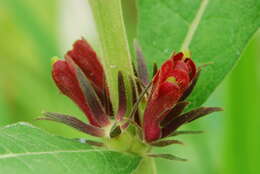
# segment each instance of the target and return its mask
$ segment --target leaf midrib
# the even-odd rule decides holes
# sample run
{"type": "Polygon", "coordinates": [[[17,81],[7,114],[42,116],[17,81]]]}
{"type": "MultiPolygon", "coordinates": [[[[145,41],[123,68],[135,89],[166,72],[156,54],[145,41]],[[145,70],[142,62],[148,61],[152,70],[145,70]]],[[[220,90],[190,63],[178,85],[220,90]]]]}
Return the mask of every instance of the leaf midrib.
{"type": "Polygon", "coordinates": [[[201,2],[196,14],[195,15],[195,16],[189,27],[189,28],[183,42],[181,46],[181,51],[185,51],[189,49],[189,46],[192,40],[193,36],[195,33],[199,25],[203,15],[204,15],[204,13],[208,5],[209,1],[210,0],[201,0],[201,2]]]}
{"type": "Polygon", "coordinates": [[[16,153],[12,153],[1,155],[0,156],[0,161],[1,159],[12,158],[24,156],[29,156],[42,155],[46,155],[46,154],[48,155],[64,153],[80,153],[95,152],[99,152],[97,153],[104,152],[113,152],[108,150],[102,150],[92,149],[90,150],[70,150],[54,151],[38,152],[32,152],[16,153]]]}

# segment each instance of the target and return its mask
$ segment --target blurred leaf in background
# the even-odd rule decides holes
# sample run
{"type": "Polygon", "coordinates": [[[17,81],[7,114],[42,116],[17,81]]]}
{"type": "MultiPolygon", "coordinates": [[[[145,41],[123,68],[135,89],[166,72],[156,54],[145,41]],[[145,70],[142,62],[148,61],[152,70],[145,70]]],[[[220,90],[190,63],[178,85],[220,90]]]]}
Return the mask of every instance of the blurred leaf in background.
{"type": "MultiPolygon", "coordinates": [[[[49,20],[45,25],[43,20],[41,23],[40,16],[45,13],[36,10],[37,4],[32,4],[31,1],[23,1],[26,3],[21,3],[21,1],[12,0],[8,1],[0,0],[1,16],[0,15],[1,30],[1,50],[0,54],[1,58],[1,95],[6,103],[8,113],[8,117],[15,121],[23,119],[27,120],[30,119],[37,102],[41,97],[42,93],[37,95],[37,85],[46,86],[47,77],[44,73],[44,69],[50,69],[47,65],[48,60],[47,60],[46,56],[50,56],[46,50],[50,50],[50,54],[56,54],[57,50],[49,45],[47,46],[41,43],[41,40],[47,40],[55,35],[54,33],[50,37],[50,29],[55,29],[51,25],[49,20]],[[35,7],[36,13],[34,10],[33,6],[35,7]],[[27,5],[31,3],[31,6],[27,5]]],[[[54,16],[49,11],[49,16],[54,16]]],[[[42,4],[38,3],[39,8],[42,4]]],[[[56,43],[52,43],[53,46],[56,43]]]]}
{"type": "Polygon", "coordinates": [[[239,174],[245,174],[249,173],[256,174],[260,171],[259,161],[260,151],[260,136],[259,132],[260,124],[260,116],[259,112],[260,102],[260,34],[258,30],[258,32],[250,43],[248,47],[245,51],[239,63],[232,73],[228,80],[228,84],[225,99],[226,103],[225,108],[226,108],[224,136],[225,138],[222,140],[224,145],[223,162],[224,163],[223,170],[239,174]]]}
{"type": "MultiPolygon", "coordinates": [[[[43,110],[61,112],[74,114],[85,119],[77,107],[65,97],[59,94],[51,79],[51,57],[56,56],[63,57],[64,52],[60,53],[62,47],[70,48],[73,41],[81,37],[80,33],[76,33],[79,35],[67,46],[63,43],[65,39],[61,39],[63,33],[58,30],[64,25],[58,21],[63,17],[60,7],[66,1],[46,0],[42,1],[28,0],[0,0],[0,34],[1,38],[0,47],[0,57],[1,61],[0,66],[1,71],[0,80],[0,101],[1,105],[0,109],[1,117],[1,125],[22,120],[31,122],[58,134],[71,136],[75,133],[74,135],[82,135],[65,126],[43,122],[33,120],[40,115],[43,110]],[[74,132],[67,135],[67,131],[74,132]]],[[[69,10],[67,5],[65,11],[69,10]]]]}

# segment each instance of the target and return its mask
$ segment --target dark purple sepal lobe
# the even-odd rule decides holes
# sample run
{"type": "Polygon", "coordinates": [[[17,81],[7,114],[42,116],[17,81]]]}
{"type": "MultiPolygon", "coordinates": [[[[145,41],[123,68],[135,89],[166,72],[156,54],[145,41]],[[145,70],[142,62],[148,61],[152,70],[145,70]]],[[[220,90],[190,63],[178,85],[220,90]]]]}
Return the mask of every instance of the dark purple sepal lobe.
{"type": "Polygon", "coordinates": [[[201,117],[209,114],[215,112],[221,111],[224,109],[217,107],[202,107],[197,109],[196,109],[189,112],[183,114],[170,122],[167,126],[162,129],[162,137],[166,137],[173,133],[175,131],[182,125],[186,123],[188,123],[197,119],[201,117]]]}
{"type": "Polygon", "coordinates": [[[37,119],[39,120],[46,120],[58,122],[65,124],[78,130],[84,133],[94,136],[98,137],[102,137],[106,134],[104,134],[104,130],[100,128],[89,125],[83,122],[75,117],[68,115],[56,113],[50,112],[47,112],[43,113],[44,117],[40,118],[37,119]]]}
{"type": "Polygon", "coordinates": [[[158,147],[163,147],[175,144],[183,145],[183,143],[181,141],[177,140],[161,140],[159,141],[158,141],[150,143],[150,145],[158,147]]]}
{"type": "Polygon", "coordinates": [[[170,160],[179,161],[184,162],[189,160],[182,158],[169,154],[148,154],[149,157],[158,158],[160,158],[170,160]]]}

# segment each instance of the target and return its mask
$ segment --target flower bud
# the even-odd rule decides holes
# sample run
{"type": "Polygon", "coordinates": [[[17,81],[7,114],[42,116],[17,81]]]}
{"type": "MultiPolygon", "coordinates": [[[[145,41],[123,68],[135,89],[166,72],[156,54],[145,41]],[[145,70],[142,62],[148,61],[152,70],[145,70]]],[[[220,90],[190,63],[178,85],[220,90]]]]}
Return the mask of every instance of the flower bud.
{"type": "Polygon", "coordinates": [[[103,101],[104,99],[109,100],[108,91],[106,84],[105,77],[102,65],[99,60],[95,52],[86,41],[87,40],[82,39],[75,42],[72,50],[68,52],[65,56],[65,60],[60,60],[56,61],[53,65],[52,75],[55,82],[57,86],[61,91],[62,93],[70,98],[78,105],[88,118],[90,123],[91,124],[98,127],[103,127],[109,124],[109,119],[106,111],[110,109],[111,106],[108,101],[103,101]],[[82,72],[81,75],[79,78],[79,72],[82,72]]]}
{"type": "Polygon", "coordinates": [[[144,114],[144,121],[143,125],[145,138],[147,142],[155,141],[161,137],[161,132],[160,123],[166,116],[170,109],[174,107],[185,91],[188,88],[196,74],[196,67],[192,60],[184,57],[183,53],[179,53],[173,55],[170,59],[166,61],[158,71],[155,76],[153,80],[153,85],[144,114]]]}
{"type": "Polygon", "coordinates": [[[93,115],[90,110],[85,99],[83,94],[81,90],[77,79],[75,73],[71,71],[67,62],[63,60],[57,60],[53,65],[52,76],[57,86],[63,94],[67,96],[75,102],[88,117],[90,124],[97,126],[98,126],[98,123],[93,115]]]}
{"type": "Polygon", "coordinates": [[[86,76],[92,83],[95,89],[99,96],[101,96],[101,94],[106,87],[105,75],[104,72],[103,67],[98,58],[96,54],[96,53],[87,42],[87,41],[83,39],[75,42],[72,50],[68,52],[66,56],[68,56],[72,58],[75,63],[79,66],[86,76]]]}

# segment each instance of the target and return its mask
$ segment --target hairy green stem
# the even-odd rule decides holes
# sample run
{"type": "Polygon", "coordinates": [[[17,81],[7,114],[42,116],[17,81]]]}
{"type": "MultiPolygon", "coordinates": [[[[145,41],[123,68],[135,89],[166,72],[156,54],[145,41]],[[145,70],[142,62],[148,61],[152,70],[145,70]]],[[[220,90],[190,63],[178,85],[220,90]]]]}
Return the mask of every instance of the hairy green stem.
{"type": "MultiPolygon", "coordinates": [[[[101,57],[104,64],[112,101],[114,106],[118,104],[117,81],[117,75],[118,71],[122,71],[126,76],[133,76],[134,74],[132,66],[132,62],[127,38],[126,30],[124,24],[121,0],[89,0],[90,5],[91,5],[95,20],[97,29],[98,30],[101,47],[101,57]]],[[[123,137],[119,137],[115,139],[108,140],[106,143],[108,147],[116,148],[118,150],[125,150],[120,148],[125,147],[126,149],[128,151],[139,154],[143,152],[147,151],[147,147],[141,143],[138,144],[138,141],[134,142],[133,143],[138,145],[136,146],[126,147],[129,143],[131,136],[129,137],[130,134],[124,133],[129,136],[123,137]],[[120,144],[123,143],[123,145],[120,144]]],[[[156,174],[156,169],[154,161],[152,158],[144,157],[140,163],[138,167],[133,173],[136,174],[143,174],[147,173],[152,174],[156,174]]],[[[128,102],[132,103],[130,99],[131,93],[130,82],[125,79],[127,86],[127,90],[128,102]]]]}
{"type": "MultiPolygon", "coordinates": [[[[107,79],[108,84],[110,91],[112,101],[115,109],[118,104],[117,79],[117,75],[118,71],[123,71],[126,77],[127,75],[133,76],[132,62],[128,44],[127,37],[123,17],[121,4],[121,0],[89,0],[90,5],[91,5],[97,28],[99,36],[101,48],[101,57],[105,68],[107,79]]],[[[131,96],[131,92],[129,82],[127,82],[127,97],[131,96]]],[[[127,100],[130,101],[130,99],[127,100]]]]}

